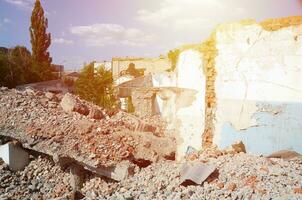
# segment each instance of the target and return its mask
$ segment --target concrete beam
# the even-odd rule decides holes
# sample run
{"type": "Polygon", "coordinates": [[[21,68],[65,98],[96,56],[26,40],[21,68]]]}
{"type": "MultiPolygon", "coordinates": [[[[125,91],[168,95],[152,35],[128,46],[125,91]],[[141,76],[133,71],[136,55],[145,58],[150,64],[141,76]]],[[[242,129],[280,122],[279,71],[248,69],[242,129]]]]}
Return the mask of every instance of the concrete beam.
{"type": "Polygon", "coordinates": [[[7,165],[8,163],[9,168],[13,171],[18,171],[24,169],[25,166],[28,165],[29,161],[29,154],[21,147],[11,142],[0,146],[0,156],[7,165]]]}

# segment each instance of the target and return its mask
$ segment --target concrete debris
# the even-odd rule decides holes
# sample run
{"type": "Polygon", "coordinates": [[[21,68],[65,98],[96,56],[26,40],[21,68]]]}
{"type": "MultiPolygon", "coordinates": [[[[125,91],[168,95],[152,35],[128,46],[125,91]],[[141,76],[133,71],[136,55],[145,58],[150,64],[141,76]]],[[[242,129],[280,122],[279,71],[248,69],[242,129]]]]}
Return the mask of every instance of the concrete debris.
{"type": "Polygon", "coordinates": [[[96,108],[92,108],[89,113],[89,117],[92,119],[100,120],[104,118],[105,117],[104,113],[100,110],[96,108]]]}
{"type": "MultiPolygon", "coordinates": [[[[86,173],[83,182],[83,188],[78,192],[85,196],[84,199],[159,199],[298,199],[302,199],[300,192],[302,176],[301,171],[302,160],[285,160],[281,159],[260,157],[242,153],[228,153],[224,152],[219,156],[213,157],[214,148],[200,154],[197,159],[200,162],[206,162],[206,164],[216,166],[218,173],[211,180],[209,179],[212,175],[204,181],[202,185],[195,185],[183,186],[178,184],[181,182],[180,172],[184,164],[173,161],[163,160],[152,164],[144,168],[134,167],[134,175],[127,178],[119,182],[97,176],[93,174],[86,173]],[[260,170],[260,168],[267,168],[267,171],[260,170]]],[[[44,158],[39,157],[33,159],[30,163],[23,171],[15,172],[11,172],[4,163],[0,163],[0,198],[7,199],[49,199],[62,197],[70,200],[73,193],[71,185],[72,175],[68,170],[64,171],[53,163],[44,158]]]]}
{"type": "Polygon", "coordinates": [[[11,142],[0,146],[0,158],[8,165],[10,170],[14,171],[18,171],[24,169],[24,167],[28,164],[29,160],[29,154],[25,151],[19,146],[11,142]]]}
{"type": "MultiPolygon", "coordinates": [[[[157,116],[140,118],[121,111],[111,112],[81,100],[72,94],[67,95],[76,102],[87,107],[89,112],[86,116],[72,109],[66,112],[60,105],[64,96],[57,94],[47,94],[35,91],[23,91],[0,89],[0,140],[1,144],[14,140],[18,140],[30,155],[30,163],[23,169],[19,171],[11,171],[8,166],[0,158],[0,199],[73,199],[81,197],[85,199],[246,199],[301,199],[302,176],[301,172],[302,160],[299,156],[289,160],[283,159],[254,156],[244,153],[245,149],[242,142],[229,149],[221,150],[214,146],[200,151],[188,151],[187,161],[193,169],[194,173],[184,179],[192,180],[199,184],[186,186],[178,184],[184,180],[183,164],[174,161],[176,143],[175,138],[169,136],[174,134],[165,130],[165,123],[157,116]],[[96,117],[101,112],[103,116],[96,117]]],[[[187,171],[191,172],[189,167],[187,171]]]]}
{"type": "Polygon", "coordinates": [[[246,149],[245,146],[242,141],[239,141],[235,142],[233,145],[232,143],[232,148],[233,148],[235,152],[240,153],[241,152],[246,153],[246,149]]]}
{"type": "Polygon", "coordinates": [[[214,166],[208,165],[199,162],[197,163],[190,164],[186,163],[183,166],[183,168],[180,174],[181,178],[180,177],[180,181],[182,185],[185,181],[192,181],[196,184],[201,184],[214,172],[216,168],[214,166]]]}
{"type": "Polygon", "coordinates": [[[45,95],[47,99],[51,100],[56,96],[54,94],[50,92],[46,92],[45,95]]]}
{"type": "Polygon", "coordinates": [[[31,87],[27,87],[26,89],[25,87],[25,93],[28,95],[34,95],[35,93],[35,92],[31,87]]]}
{"type": "Polygon", "coordinates": [[[65,94],[60,104],[64,111],[69,112],[77,112],[83,115],[87,115],[89,114],[89,110],[87,106],[79,102],[78,99],[74,98],[71,94],[67,93],[68,94],[65,94]]]}
{"type": "Polygon", "coordinates": [[[236,188],[237,187],[235,183],[230,183],[226,186],[229,191],[234,191],[236,188]]]}
{"type": "Polygon", "coordinates": [[[5,91],[9,89],[6,87],[2,87],[4,86],[0,87],[1,92],[2,91],[5,91]]]}
{"type": "Polygon", "coordinates": [[[186,157],[185,158],[190,161],[196,160],[198,157],[198,151],[192,147],[190,145],[187,149],[186,153],[186,157]]]}
{"type": "Polygon", "coordinates": [[[70,186],[71,175],[68,173],[62,171],[59,166],[55,166],[52,162],[49,161],[45,158],[40,157],[36,158],[31,158],[31,161],[27,167],[23,170],[15,172],[9,170],[8,166],[0,159],[0,199],[51,199],[59,197],[67,196],[71,196],[72,189],[70,186]]]}
{"type": "Polygon", "coordinates": [[[124,161],[120,163],[119,163],[112,173],[111,175],[112,179],[120,181],[124,180],[134,175],[134,165],[130,165],[132,164],[128,161],[124,161]]]}
{"type": "MultiPolygon", "coordinates": [[[[108,169],[109,171],[124,160],[142,159],[156,161],[159,159],[164,159],[175,152],[175,140],[171,137],[158,137],[159,135],[164,136],[164,134],[156,134],[152,132],[144,132],[143,124],[149,123],[147,120],[141,119],[121,111],[111,113],[104,109],[82,100],[75,96],[70,94],[63,96],[56,94],[51,95],[47,94],[51,99],[46,98],[46,94],[39,92],[31,91],[29,95],[28,91],[9,90],[0,92],[0,135],[20,141],[24,147],[53,157],[59,163],[77,163],[89,169],[108,169]],[[151,153],[141,154],[144,149],[151,153]],[[92,113],[88,115],[86,110],[92,113]]],[[[164,123],[153,123],[157,131],[165,129],[159,126],[164,123]]]]}
{"type": "Polygon", "coordinates": [[[274,158],[270,159],[243,153],[226,153],[220,156],[214,157],[207,151],[204,154],[200,154],[197,160],[203,162],[207,160],[206,165],[211,165],[216,166],[218,173],[214,172],[210,177],[204,181],[202,185],[191,185],[187,186],[179,185],[181,181],[180,171],[184,165],[173,161],[164,161],[152,164],[147,167],[142,169],[132,177],[117,184],[100,183],[100,181],[95,179],[90,180],[89,185],[93,182],[97,184],[96,188],[104,188],[102,189],[94,189],[86,190],[85,194],[88,199],[147,199],[209,199],[276,199],[282,197],[285,199],[302,199],[301,195],[296,188],[300,188],[302,183],[302,176],[301,171],[302,159],[289,161],[274,158]],[[258,170],[264,166],[268,167],[268,172],[258,170]],[[214,174],[212,180],[208,179],[214,174]],[[106,192],[103,191],[106,187],[106,192]]]}
{"type": "Polygon", "coordinates": [[[289,159],[293,159],[299,157],[301,158],[302,156],[302,154],[300,154],[294,151],[286,150],[281,150],[276,152],[275,152],[271,154],[268,156],[266,157],[269,158],[279,158],[289,160],[289,159]]]}

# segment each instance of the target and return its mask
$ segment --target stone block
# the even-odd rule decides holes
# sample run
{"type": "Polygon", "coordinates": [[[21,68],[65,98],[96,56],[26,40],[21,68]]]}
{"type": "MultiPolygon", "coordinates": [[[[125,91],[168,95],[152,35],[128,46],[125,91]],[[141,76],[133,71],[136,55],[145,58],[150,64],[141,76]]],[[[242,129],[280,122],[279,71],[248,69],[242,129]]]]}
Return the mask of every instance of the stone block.
{"type": "Polygon", "coordinates": [[[77,99],[70,94],[67,93],[63,98],[60,104],[64,111],[67,112],[77,112],[83,115],[88,115],[89,113],[89,108],[85,105],[79,102],[78,101],[77,99]]]}
{"type": "Polygon", "coordinates": [[[100,166],[97,168],[89,166],[85,166],[85,170],[86,169],[95,173],[101,176],[102,176],[118,181],[122,181],[134,175],[134,165],[130,163],[131,162],[125,160],[119,163],[115,166],[109,167],[100,166]]]}

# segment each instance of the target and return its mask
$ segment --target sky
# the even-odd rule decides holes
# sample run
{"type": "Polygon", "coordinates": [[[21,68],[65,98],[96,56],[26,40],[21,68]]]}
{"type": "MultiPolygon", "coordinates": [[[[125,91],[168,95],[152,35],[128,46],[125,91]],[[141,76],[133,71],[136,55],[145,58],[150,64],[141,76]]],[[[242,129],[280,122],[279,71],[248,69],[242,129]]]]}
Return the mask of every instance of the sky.
{"type": "MultiPolygon", "coordinates": [[[[167,54],[168,51],[184,44],[200,43],[207,38],[218,24],[232,22],[244,19],[254,19],[259,22],[266,19],[298,15],[302,15],[302,1],[298,0],[41,0],[49,25],[47,30],[51,33],[52,41],[50,51],[54,64],[63,64],[68,69],[82,68],[83,64],[92,61],[100,61],[109,60],[113,57],[131,56],[136,57],[156,57],[167,54]]],[[[0,0],[0,46],[11,47],[22,45],[31,50],[29,31],[31,11],[35,0],[0,0]]]]}

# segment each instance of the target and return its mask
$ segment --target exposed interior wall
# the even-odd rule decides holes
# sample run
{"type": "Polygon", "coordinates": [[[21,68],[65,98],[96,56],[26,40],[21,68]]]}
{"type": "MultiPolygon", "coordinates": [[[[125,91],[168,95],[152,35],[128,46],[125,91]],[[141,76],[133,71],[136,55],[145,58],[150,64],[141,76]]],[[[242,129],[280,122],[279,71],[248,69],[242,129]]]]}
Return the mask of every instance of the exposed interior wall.
{"type": "Polygon", "coordinates": [[[155,91],[152,89],[138,88],[136,89],[132,89],[131,96],[133,105],[135,109],[134,110],[135,114],[138,116],[143,117],[155,115],[157,112],[157,107],[155,101],[154,103],[155,95],[155,91]]]}
{"type": "Polygon", "coordinates": [[[205,98],[206,78],[203,71],[203,65],[202,56],[200,52],[196,50],[189,50],[184,51],[180,53],[178,60],[176,69],[177,77],[177,87],[180,88],[190,89],[191,91],[182,92],[182,96],[179,98],[177,98],[177,105],[176,116],[179,134],[181,140],[177,148],[177,157],[183,157],[187,151],[188,147],[192,147],[196,149],[201,149],[202,145],[202,130],[204,130],[205,123],[204,118],[205,120],[205,98]]]}
{"type": "Polygon", "coordinates": [[[196,149],[201,149],[202,145],[202,135],[204,128],[205,120],[205,99],[206,77],[204,73],[201,51],[191,48],[182,51],[179,56],[175,72],[171,73],[152,74],[152,87],[132,89],[132,96],[133,102],[137,115],[143,116],[147,114],[160,114],[167,123],[167,130],[176,134],[177,145],[176,159],[179,160],[186,154],[188,147],[192,147],[196,149]]]}
{"type": "Polygon", "coordinates": [[[222,148],[228,146],[237,140],[242,140],[245,144],[248,152],[259,154],[268,154],[281,149],[291,149],[302,152],[302,147],[301,143],[302,139],[302,55],[302,27],[295,18],[286,18],[288,19],[271,20],[260,25],[255,23],[246,24],[236,23],[225,25],[218,28],[216,32],[216,46],[218,53],[215,59],[215,66],[217,74],[215,85],[217,103],[216,108],[216,114],[214,122],[213,142],[222,148]]]}
{"type": "Polygon", "coordinates": [[[135,102],[137,106],[149,108],[145,112],[153,113],[156,109],[168,123],[168,129],[176,129],[177,141],[177,152],[176,157],[179,161],[185,154],[189,146],[199,150],[215,144],[222,148],[229,146],[237,140],[242,140],[246,146],[248,152],[260,154],[266,154],[283,149],[291,149],[302,152],[302,146],[300,142],[302,138],[302,42],[302,21],[302,17],[267,21],[259,24],[252,20],[248,20],[219,26],[207,41],[198,46],[194,45],[181,49],[176,68],[174,73],[153,74],[149,93],[138,94],[132,99],[141,99],[147,95],[147,99],[135,102]]]}

